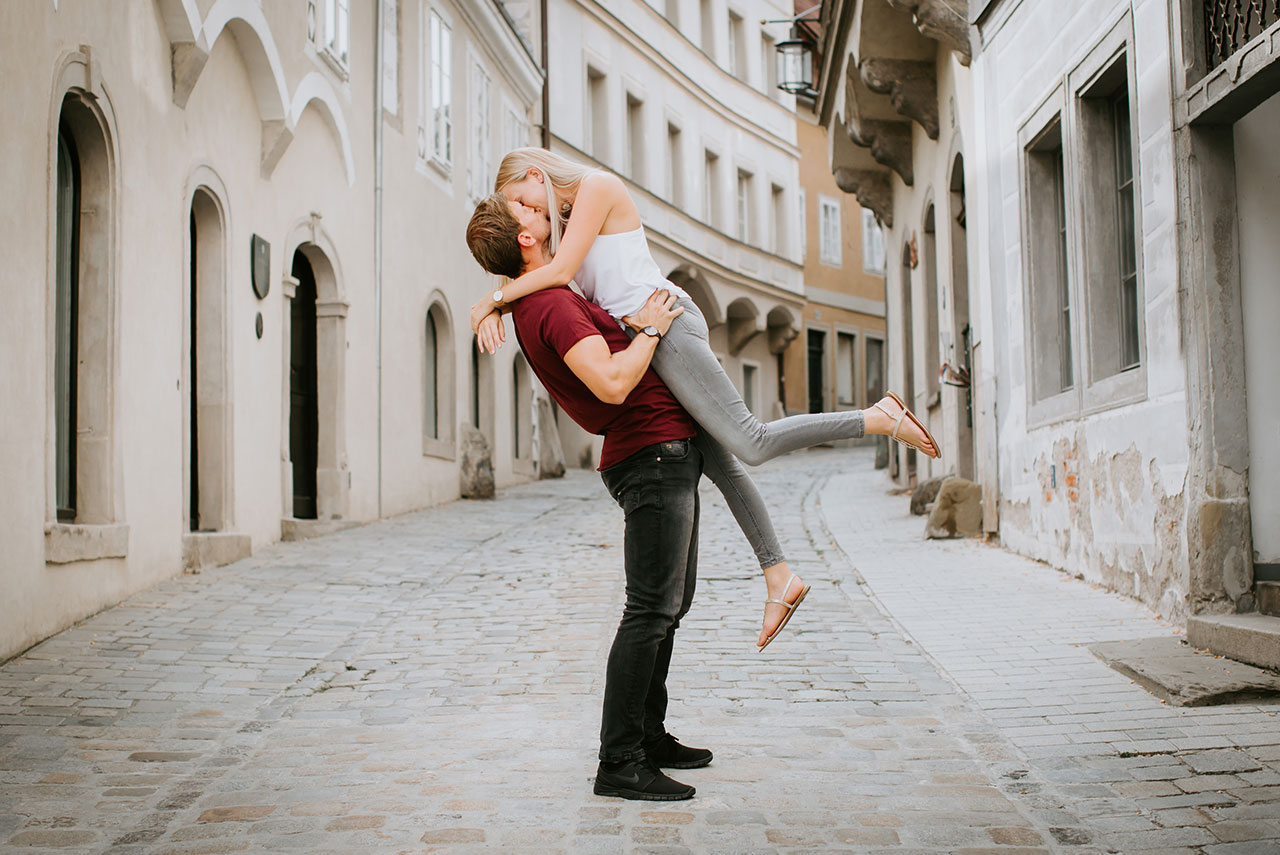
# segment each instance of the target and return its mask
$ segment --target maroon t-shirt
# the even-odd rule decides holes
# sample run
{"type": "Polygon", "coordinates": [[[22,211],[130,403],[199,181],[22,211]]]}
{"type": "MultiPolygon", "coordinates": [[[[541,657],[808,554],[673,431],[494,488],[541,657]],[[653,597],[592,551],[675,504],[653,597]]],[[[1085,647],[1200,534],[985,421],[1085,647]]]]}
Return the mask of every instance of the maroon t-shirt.
{"type": "Polygon", "coordinates": [[[564,362],[564,355],[581,340],[596,335],[603,336],[611,352],[626,350],[631,340],[606,311],[564,286],[531,293],[513,305],[512,314],[519,344],[535,373],[562,409],[588,432],[605,436],[599,469],[607,469],[646,447],[659,442],[693,437],[697,426],[652,369],[648,369],[622,405],[608,404],[598,399],[564,362]]]}

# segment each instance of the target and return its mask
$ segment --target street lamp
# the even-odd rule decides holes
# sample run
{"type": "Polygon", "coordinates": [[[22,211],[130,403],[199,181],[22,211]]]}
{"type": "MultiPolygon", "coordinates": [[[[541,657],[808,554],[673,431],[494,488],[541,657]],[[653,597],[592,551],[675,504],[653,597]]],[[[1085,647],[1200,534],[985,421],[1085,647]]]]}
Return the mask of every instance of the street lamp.
{"type": "Polygon", "coordinates": [[[813,97],[817,94],[813,87],[813,60],[814,48],[812,42],[801,37],[798,27],[793,27],[790,38],[776,44],[778,88],[792,94],[813,97]]]}

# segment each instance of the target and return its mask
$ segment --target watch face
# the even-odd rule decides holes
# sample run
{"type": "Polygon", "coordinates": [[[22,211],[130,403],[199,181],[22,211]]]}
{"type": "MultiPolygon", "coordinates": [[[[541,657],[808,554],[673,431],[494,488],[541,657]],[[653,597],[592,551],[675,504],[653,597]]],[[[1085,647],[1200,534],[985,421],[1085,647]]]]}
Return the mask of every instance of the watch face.
{"type": "Polygon", "coordinates": [[[503,300],[503,293],[501,290],[497,290],[493,293],[492,298],[495,303],[501,303],[503,300]]]}

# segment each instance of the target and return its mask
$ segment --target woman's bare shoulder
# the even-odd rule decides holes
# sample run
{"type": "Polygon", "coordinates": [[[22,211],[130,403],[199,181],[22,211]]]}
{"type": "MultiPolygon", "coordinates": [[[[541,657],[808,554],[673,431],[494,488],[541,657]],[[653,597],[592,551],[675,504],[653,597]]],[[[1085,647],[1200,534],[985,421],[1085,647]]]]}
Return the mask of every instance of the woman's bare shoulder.
{"type": "Polygon", "coordinates": [[[602,170],[594,170],[583,177],[579,188],[579,192],[585,189],[591,192],[611,195],[626,192],[625,184],[616,174],[602,170]]]}

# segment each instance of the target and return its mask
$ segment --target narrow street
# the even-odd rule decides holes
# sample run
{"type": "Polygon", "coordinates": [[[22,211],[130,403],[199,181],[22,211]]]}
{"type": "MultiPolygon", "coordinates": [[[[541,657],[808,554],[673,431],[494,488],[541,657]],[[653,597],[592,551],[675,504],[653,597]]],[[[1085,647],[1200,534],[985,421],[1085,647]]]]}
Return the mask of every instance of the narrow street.
{"type": "Polygon", "coordinates": [[[592,472],[510,489],[491,502],[459,502],[310,541],[274,545],[237,564],[164,583],[39,644],[0,669],[0,849],[17,852],[208,853],[738,853],[1131,853],[1253,855],[1280,851],[1280,706],[1247,704],[1193,709],[1168,707],[1093,657],[1088,643],[1174,632],[1138,604],[976,540],[929,543],[866,449],[793,454],[757,470],[793,564],[814,589],[784,635],[761,655],[754,650],[764,594],[748,549],[717,493],[705,481],[699,593],[676,646],[669,727],[685,743],[715,750],[712,766],[675,775],[699,788],[693,801],[665,804],[617,801],[591,795],[604,664],[622,599],[621,514],[592,472]]]}

